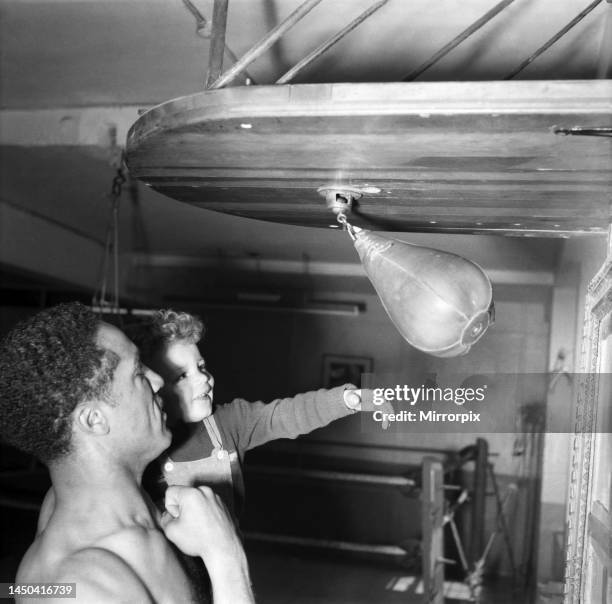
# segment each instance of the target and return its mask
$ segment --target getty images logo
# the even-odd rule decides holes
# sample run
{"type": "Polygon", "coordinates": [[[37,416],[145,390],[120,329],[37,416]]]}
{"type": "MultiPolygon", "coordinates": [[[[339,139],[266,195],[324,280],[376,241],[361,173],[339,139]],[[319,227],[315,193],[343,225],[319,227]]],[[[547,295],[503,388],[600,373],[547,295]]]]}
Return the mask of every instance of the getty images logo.
{"type": "Polygon", "coordinates": [[[467,387],[446,387],[446,388],[421,385],[417,388],[406,385],[397,385],[393,387],[381,388],[376,388],[372,390],[373,396],[373,404],[379,406],[387,402],[397,401],[406,403],[412,406],[416,405],[421,402],[452,402],[458,405],[462,405],[467,402],[481,402],[485,399],[487,386],[485,385],[473,388],[467,387]]]}

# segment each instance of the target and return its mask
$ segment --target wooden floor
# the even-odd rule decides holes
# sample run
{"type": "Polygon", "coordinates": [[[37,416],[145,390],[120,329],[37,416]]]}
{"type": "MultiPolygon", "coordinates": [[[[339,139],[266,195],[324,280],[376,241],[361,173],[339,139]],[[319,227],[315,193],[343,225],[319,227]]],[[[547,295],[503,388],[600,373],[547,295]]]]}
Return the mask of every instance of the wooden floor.
{"type": "MultiPolygon", "coordinates": [[[[422,604],[423,596],[414,592],[419,578],[413,582],[405,578],[411,575],[399,566],[384,565],[361,561],[341,561],[328,558],[317,558],[312,555],[307,556],[249,548],[248,555],[256,598],[258,604],[360,604],[422,604]],[[407,590],[396,591],[393,587],[399,588],[408,583],[412,584],[407,590]]],[[[526,596],[515,594],[506,581],[488,585],[482,596],[482,604],[529,604],[530,600],[526,596]]],[[[445,604],[459,604],[471,601],[466,599],[445,598],[445,604]]]]}

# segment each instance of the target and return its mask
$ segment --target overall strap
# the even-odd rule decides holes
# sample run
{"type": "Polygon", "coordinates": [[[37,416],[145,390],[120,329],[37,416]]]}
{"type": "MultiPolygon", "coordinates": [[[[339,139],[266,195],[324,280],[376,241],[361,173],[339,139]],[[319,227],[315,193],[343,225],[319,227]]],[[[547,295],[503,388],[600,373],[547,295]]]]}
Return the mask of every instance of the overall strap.
{"type": "Polygon", "coordinates": [[[223,448],[223,444],[220,432],[218,427],[215,421],[213,415],[207,417],[202,420],[205,428],[212,442],[215,449],[222,450],[223,448]]]}

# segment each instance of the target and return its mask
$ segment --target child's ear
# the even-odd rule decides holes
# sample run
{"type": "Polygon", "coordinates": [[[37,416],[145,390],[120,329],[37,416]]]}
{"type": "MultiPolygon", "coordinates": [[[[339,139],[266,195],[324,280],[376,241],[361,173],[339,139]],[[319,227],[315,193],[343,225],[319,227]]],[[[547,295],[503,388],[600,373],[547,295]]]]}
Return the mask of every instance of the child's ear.
{"type": "Polygon", "coordinates": [[[76,410],[75,421],[78,428],[85,432],[97,435],[103,435],[109,433],[109,426],[107,417],[101,408],[94,402],[87,401],[80,405],[76,410]]]}

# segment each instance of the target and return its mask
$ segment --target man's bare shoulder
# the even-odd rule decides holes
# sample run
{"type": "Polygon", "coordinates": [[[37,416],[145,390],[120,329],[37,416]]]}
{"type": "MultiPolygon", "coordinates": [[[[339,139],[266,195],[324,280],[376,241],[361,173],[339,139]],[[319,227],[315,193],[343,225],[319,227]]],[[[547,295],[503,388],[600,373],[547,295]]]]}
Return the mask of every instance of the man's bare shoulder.
{"type": "Polygon", "coordinates": [[[191,586],[173,550],[161,531],[155,528],[138,525],[125,526],[90,539],[81,537],[74,539],[74,526],[61,533],[61,524],[52,519],[46,529],[39,535],[22,560],[18,574],[18,582],[59,582],[76,584],[77,602],[188,602],[194,600],[191,586]]]}
{"type": "Polygon", "coordinates": [[[68,557],[58,568],[58,582],[76,583],[77,595],[77,601],[90,602],[137,602],[147,603],[155,602],[146,586],[137,574],[123,558],[114,552],[97,547],[92,547],[77,552],[68,557]]]}
{"type": "MultiPolygon", "coordinates": [[[[76,601],[108,603],[125,602],[150,603],[155,601],[144,583],[128,562],[115,552],[99,547],[88,547],[70,554],[62,559],[50,560],[40,559],[42,555],[40,547],[28,552],[21,565],[17,578],[17,582],[37,582],[72,583],[76,584],[76,601]]],[[[54,600],[45,599],[45,604],[54,600]]],[[[57,602],[65,602],[64,598],[57,602]]],[[[29,598],[28,603],[33,602],[29,598]]]]}

